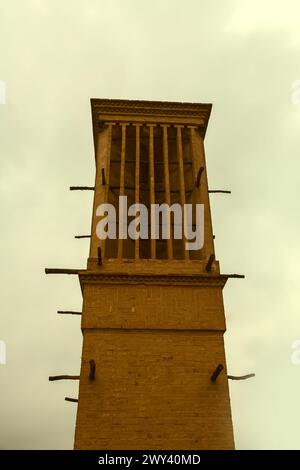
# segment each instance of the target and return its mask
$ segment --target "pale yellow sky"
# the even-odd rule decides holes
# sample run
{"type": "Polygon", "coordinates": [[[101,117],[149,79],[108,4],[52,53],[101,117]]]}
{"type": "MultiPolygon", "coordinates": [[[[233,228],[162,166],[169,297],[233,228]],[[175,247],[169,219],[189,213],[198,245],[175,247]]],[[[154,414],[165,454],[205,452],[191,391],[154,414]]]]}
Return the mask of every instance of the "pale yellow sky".
{"type": "Polygon", "coordinates": [[[81,347],[80,318],[56,315],[56,309],[81,309],[81,293],[76,277],[44,276],[44,267],[85,267],[88,254],[88,240],[74,240],[74,235],[89,233],[93,196],[88,193],[69,193],[69,185],[93,185],[94,165],[90,104],[90,97],[185,101],[214,103],[206,138],[206,151],[209,182],[211,189],[231,189],[231,196],[213,195],[211,201],[217,255],[223,273],[236,272],[246,275],[246,280],[229,280],[224,292],[227,322],[226,345],[229,373],[234,375],[255,372],[256,378],[230,384],[236,446],[240,449],[300,448],[299,426],[300,414],[298,403],[300,380],[300,367],[291,363],[292,342],[300,337],[299,304],[299,234],[300,140],[300,104],[292,103],[292,83],[300,78],[300,5],[299,1],[239,0],[151,0],[12,0],[0,3],[0,79],[6,83],[6,104],[0,104],[0,137],[1,291],[0,340],[6,341],[7,365],[0,365],[0,449],[72,448],[77,404],[65,403],[64,396],[77,396],[77,384],[65,382],[50,383],[47,376],[62,373],[78,374],[80,365],[81,347]]]}

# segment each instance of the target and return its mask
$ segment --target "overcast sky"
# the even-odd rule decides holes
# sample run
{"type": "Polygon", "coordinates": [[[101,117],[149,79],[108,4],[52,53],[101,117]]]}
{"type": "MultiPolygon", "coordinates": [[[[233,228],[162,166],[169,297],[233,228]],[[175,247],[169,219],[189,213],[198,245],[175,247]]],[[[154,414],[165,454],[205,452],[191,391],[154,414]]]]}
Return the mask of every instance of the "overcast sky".
{"type": "Polygon", "coordinates": [[[6,104],[0,104],[0,149],[1,281],[0,340],[6,341],[7,365],[0,365],[0,449],[72,448],[77,404],[64,402],[64,396],[76,397],[78,384],[66,381],[49,383],[49,374],[79,374],[82,340],[79,316],[57,316],[56,309],[80,310],[82,300],[78,280],[75,276],[45,276],[44,267],[85,268],[89,240],[75,240],[73,235],[89,233],[93,196],[88,192],[69,193],[69,185],[91,185],[94,180],[94,161],[89,98],[113,98],[184,101],[212,103],[213,107],[206,137],[206,153],[210,189],[231,189],[232,195],[211,195],[216,251],[223,272],[246,274],[246,280],[229,280],[224,290],[227,330],[225,337],[229,373],[234,375],[255,372],[256,378],[230,384],[231,399],[236,445],[238,449],[300,448],[299,421],[300,365],[292,365],[292,342],[300,337],[299,302],[300,283],[299,272],[300,105],[292,94],[292,83],[300,79],[300,0],[269,1],[265,0],[105,0],[0,0],[0,79],[6,83],[6,104]]]}

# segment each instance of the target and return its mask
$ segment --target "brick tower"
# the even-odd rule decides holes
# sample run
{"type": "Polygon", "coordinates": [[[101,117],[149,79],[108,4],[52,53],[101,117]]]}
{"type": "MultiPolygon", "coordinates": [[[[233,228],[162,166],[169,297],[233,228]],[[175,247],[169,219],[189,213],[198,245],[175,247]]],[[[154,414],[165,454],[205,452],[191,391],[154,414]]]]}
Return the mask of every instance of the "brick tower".
{"type": "Polygon", "coordinates": [[[211,109],[211,104],[201,104],[94,99],[91,101],[96,164],[96,173],[90,251],[86,270],[79,272],[83,298],[82,324],[83,346],[75,440],[75,449],[233,449],[234,445],[223,337],[225,326],[222,291],[229,275],[220,275],[219,264],[215,259],[204,148],[203,143],[211,109]],[[128,205],[141,202],[148,207],[154,203],[204,204],[204,247],[197,251],[187,251],[183,240],[171,238],[167,240],[143,239],[98,240],[96,229],[99,218],[95,212],[100,203],[108,202],[118,208],[119,196],[128,196],[128,205]]]}

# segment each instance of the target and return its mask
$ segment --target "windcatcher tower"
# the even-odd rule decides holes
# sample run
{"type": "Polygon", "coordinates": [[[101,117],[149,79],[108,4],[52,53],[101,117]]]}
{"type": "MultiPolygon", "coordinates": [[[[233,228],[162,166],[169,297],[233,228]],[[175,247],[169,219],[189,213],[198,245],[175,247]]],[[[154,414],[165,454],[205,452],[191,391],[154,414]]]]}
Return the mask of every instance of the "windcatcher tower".
{"type": "Polygon", "coordinates": [[[75,439],[75,449],[230,449],[234,447],[223,337],[225,326],[222,291],[229,275],[220,275],[219,264],[215,259],[204,148],[203,143],[211,109],[211,104],[199,104],[94,99],[91,101],[96,164],[96,173],[90,249],[87,270],[79,272],[83,298],[82,324],[83,348],[75,439]],[[141,202],[149,208],[152,203],[204,203],[205,225],[204,247],[198,251],[187,251],[184,247],[185,240],[98,240],[95,227],[100,220],[95,211],[101,203],[108,202],[117,208],[120,194],[128,196],[128,205],[141,202]],[[223,373],[216,369],[219,364],[224,366],[223,373]]]}

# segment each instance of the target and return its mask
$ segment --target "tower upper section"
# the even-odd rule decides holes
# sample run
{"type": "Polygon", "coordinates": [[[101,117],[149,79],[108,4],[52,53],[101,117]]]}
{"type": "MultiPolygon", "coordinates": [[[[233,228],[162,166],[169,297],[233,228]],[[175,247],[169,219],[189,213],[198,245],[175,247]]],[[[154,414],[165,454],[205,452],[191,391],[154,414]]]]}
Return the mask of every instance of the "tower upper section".
{"type": "MultiPolygon", "coordinates": [[[[89,268],[96,268],[99,246],[101,251],[104,269],[113,268],[120,270],[123,263],[136,261],[136,266],[148,266],[150,270],[155,266],[192,267],[200,274],[207,264],[207,260],[214,255],[214,249],[204,149],[204,140],[212,105],[209,104],[95,99],[91,99],[96,166],[95,190],[89,263],[89,268]],[[204,211],[204,241],[200,249],[192,250],[185,249],[190,238],[188,229],[193,232],[197,224],[197,213],[196,206],[202,204],[204,211]],[[110,214],[106,214],[112,225],[111,232],[117,236],[99,239],[99,223],[105,214],[97,209],[105,203],[115,208],[116,217],[113,221],[110,214]],[[135,210],[141,203],[148,213],[147,225],[141,237],[124,236],[124,230],[137,222],[137,213],[140,217],[142,212],[135,210]],[[160,214],[158,218],[151,218],[153,208],[162,205],[170,208],[170,236],[166,238],[166,220],[160,214]],[[182,207],[182,235],[180,238],[179,220],[171,208],[182,207]],[[190,218],[185,217],[185,208],[188,204],[191,209],[190,218]],[[121,206],[120,200],[126,201],[126,206],[121,206]],[[126,213],[126,222],[122,214],[126,213]],[[185,224],[189,227],[185,231],[185,224]]],[[[214,275],[218,273],[218,263],[214,262],[211,270],[214,275]]]]}

